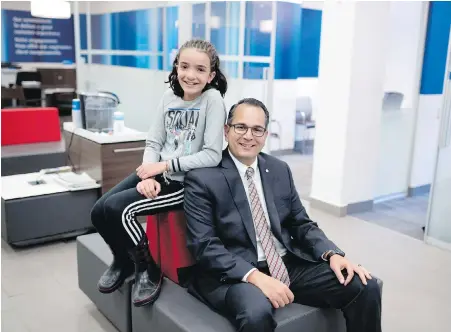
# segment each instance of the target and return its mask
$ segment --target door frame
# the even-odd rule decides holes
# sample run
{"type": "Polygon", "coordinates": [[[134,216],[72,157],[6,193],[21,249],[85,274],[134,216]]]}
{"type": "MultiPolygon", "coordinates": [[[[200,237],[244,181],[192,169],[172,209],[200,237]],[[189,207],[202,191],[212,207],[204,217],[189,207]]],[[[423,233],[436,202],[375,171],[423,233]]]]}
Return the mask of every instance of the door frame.
{"type": "Polygon", "coordinates": [[[432,210],[433,206],[434,194],[441,151],[446,148],[451,148],[451,29],[450,29],[444,77],[442,103],[440,114],[440,130],[433,176],[429,198],[425,231],[424,242],[437,247],[451,251],[451,244],[434,238],[428,235],[431,219],[432,210]],[[448,104],[450,107],[447,109],[448,104]]]}

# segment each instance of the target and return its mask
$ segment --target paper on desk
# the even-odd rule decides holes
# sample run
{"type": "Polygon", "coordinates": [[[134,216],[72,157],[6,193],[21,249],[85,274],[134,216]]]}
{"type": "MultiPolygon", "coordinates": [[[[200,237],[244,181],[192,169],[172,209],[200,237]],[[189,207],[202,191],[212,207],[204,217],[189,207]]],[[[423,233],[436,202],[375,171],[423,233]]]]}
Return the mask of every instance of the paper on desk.
{"type": "Polygon", "coordinates": [[[95,180],[90,177],[89,175],[84,172],[80,174],[78,174],[71,172],[63,172],[65,173],[54,174],[53,177],[54,180],[61,185],[70,190],[81,190],[99,187],[95,180]]]}

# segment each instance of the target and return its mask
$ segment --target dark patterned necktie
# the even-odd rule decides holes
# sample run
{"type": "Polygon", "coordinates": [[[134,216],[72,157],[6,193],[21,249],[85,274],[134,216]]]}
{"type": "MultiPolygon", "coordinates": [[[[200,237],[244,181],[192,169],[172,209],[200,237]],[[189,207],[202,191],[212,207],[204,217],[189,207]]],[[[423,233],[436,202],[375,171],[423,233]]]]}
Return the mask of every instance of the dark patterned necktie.
{"type": "Polygon", "coordinates": [[[280,255],[276,250],[275,243],[273,239],[273,235],[266,219],[261,202],[259,198],[253,178],[254,174],[254,170],[252,167],[248,167],[245,176],[248,182],[250,205],[255,229],[261,242],[261,245],[266,256],[268,266],[271,276],[279,280],[288,286],[290,285],[288,271],[280,255]]]}

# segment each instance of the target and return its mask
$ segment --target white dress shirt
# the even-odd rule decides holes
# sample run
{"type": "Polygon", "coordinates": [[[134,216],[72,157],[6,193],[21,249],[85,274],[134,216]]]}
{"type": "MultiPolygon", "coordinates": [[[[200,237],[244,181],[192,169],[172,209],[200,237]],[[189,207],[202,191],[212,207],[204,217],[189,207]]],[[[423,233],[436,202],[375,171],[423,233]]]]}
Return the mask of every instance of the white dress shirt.
{"type": "MultiPolygon", "coordinates": [[[[245,190],[249,205],[250,205],[249,192],[248,183],[245,175],[248,167],[252,167],[255,171],[254,176],[254,182],[263,210],[267,222],[271,229],[270,221],[267,209],[262,183],[258,166],[258,158],[249,166],[246,165],[237,160],[229,150],[229,153],[238,170],[240,176],[242,180],[245,190]]],[[[263,250],[258,234],[256,234],[257,249],[258,255],[258,261],[266,261],[266,256],[263,250]]],[[[281,257],[285,255],[287,251],[281,243],[273,236],[273,238],[275,245],[276,250],[281,257]]],[[[255,268],[249,271],[242,279],[247,282],[247,278],[249,274],[255,270],[255,268]]],[[[250,206],[251,210],[253,208],[250,206]]]]}

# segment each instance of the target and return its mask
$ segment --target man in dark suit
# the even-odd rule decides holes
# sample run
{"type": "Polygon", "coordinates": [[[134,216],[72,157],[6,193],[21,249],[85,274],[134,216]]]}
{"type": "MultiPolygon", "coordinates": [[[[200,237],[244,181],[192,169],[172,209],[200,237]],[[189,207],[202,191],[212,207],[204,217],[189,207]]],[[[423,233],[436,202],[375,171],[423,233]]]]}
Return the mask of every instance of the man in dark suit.
{"type": "Polygon", "coordinates": [[[214,168],[199,169],[189,172],[185,179],[185,211],[187,218],[187,245],[197,262],[197,274],[191,290],[216,310],[234,319],[238,331],[274,331],[276,324],[273,318],[274,310],[293,302],[312,306],[342,309],[346,322],[348,332],[381,332],[381,298],[379,286],[366,269],[347,260],[344,254],[307,215],[296,190],[290,169],[286,163],[261,152],[268,132],[269,113],[263,103],[254,99],[243,99],[233,106],[229,114],[225,131],[228,148],[223,153],[221,164],[214,168]]]}

